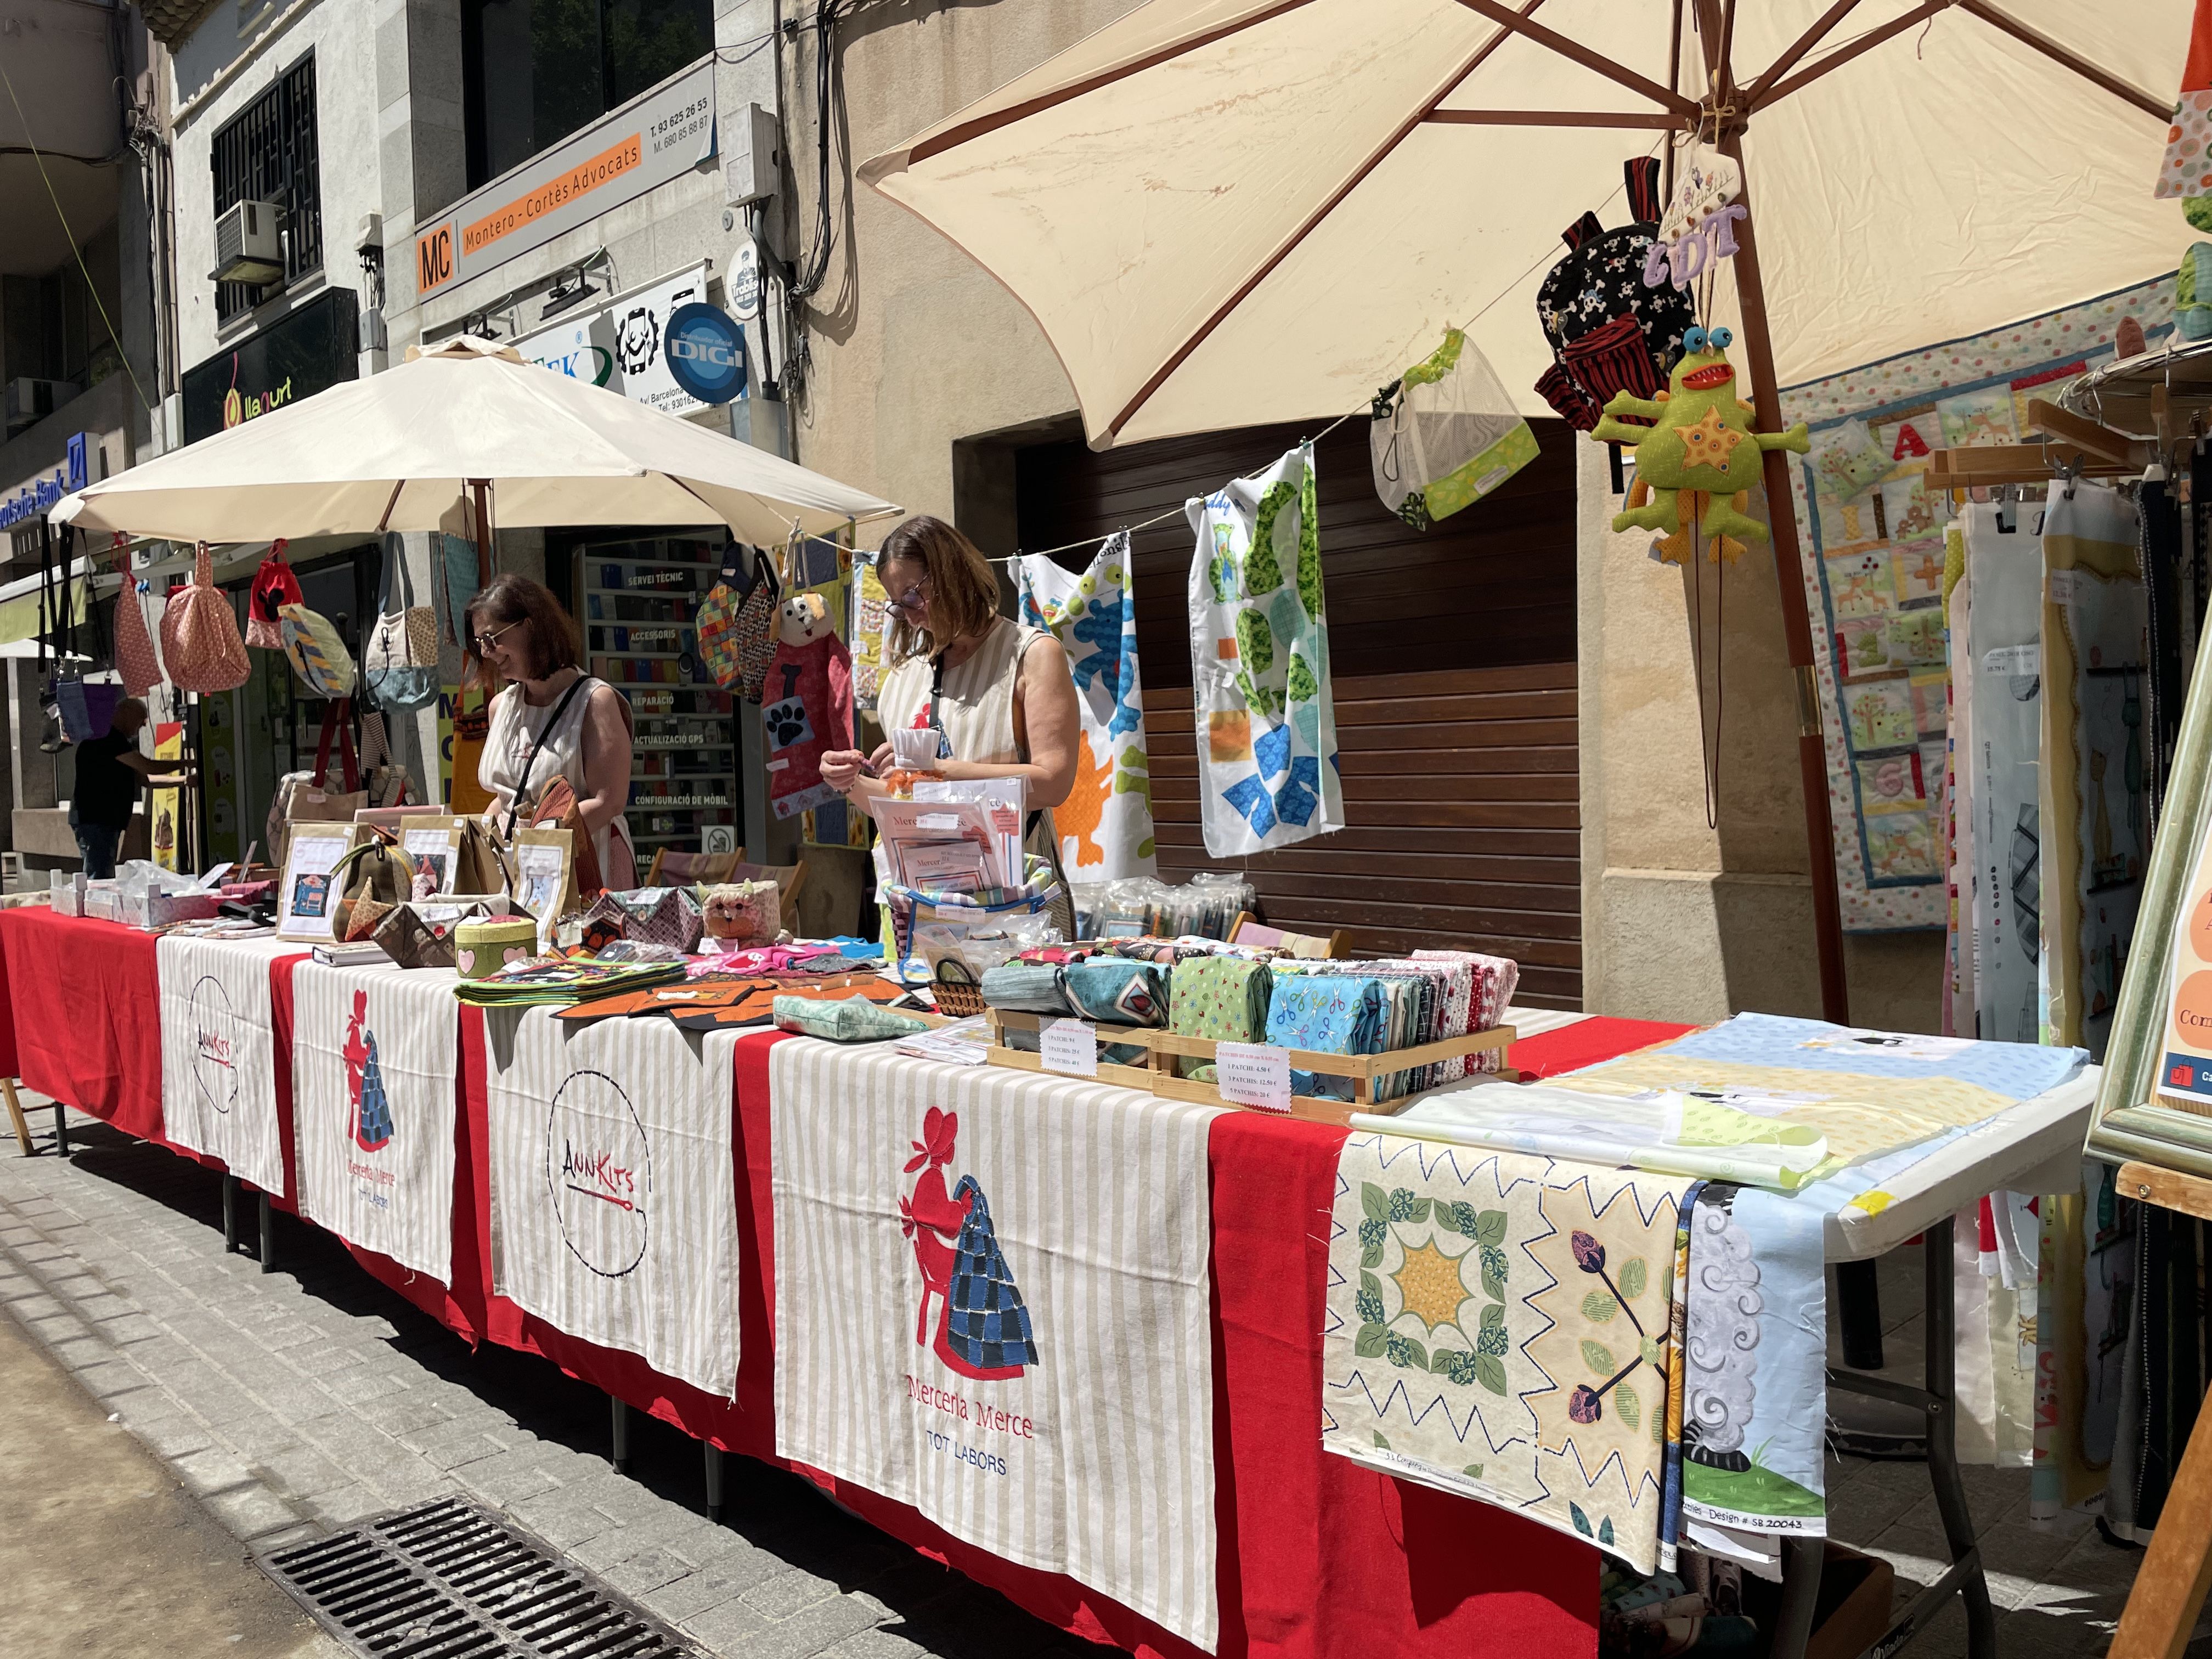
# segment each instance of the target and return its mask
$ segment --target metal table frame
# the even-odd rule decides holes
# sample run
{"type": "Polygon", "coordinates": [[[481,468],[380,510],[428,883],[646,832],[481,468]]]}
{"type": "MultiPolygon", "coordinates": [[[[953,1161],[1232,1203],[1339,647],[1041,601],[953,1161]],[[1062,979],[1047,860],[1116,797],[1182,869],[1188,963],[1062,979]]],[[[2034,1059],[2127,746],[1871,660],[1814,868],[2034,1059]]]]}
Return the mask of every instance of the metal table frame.
{"type": "MultiPolygon", "coordinates": [[[[1952,1262],[1954,1221],[1947,1215],[1923,1231],[1926,1337],[1924,1387],[1918,1388],[1832,1366],[1827,1372],[1827,1386],[1890,1401],[1923,1413],[1927,1424],[1927,1463],[1952,1564],[1942,1575],[1919,1592],[1867,1653],[1874,1659],[1886,1659],[1921,1632],[1954,1594],[1962,1598],[1966,1619],[1968,1659],[1996,1659],[1994,1611],[1968,1509],[1956,1448],[1954,1413],[1955,1323],[1952,1262]]],[[[1825,1538],[1791,1538],[1783,1542],[1783,1597],[1771,1650],[1774,1659],[1802,1659],[1811,1632],[1823,1571],[1825,1538]]]]}

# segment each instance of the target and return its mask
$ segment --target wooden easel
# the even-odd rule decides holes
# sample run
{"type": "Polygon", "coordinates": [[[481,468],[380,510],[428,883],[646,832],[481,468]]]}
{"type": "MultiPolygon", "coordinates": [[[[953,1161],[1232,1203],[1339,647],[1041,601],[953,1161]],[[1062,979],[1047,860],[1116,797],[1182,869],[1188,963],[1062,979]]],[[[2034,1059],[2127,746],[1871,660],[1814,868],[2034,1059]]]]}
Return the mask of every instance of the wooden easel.
{"type": "MultiPolygon", "coordinates": [[[[2200,1410],[2134,1583],[2106,1659],[2181,1659],[2212,1583],[2212,1410],[2200,1410]]],[[[2212,1220],[2212,1180],[2130,1161],[2121,1165],[2116,1180],[2119,1194],[2203,1219],[2212,1220]]]]}

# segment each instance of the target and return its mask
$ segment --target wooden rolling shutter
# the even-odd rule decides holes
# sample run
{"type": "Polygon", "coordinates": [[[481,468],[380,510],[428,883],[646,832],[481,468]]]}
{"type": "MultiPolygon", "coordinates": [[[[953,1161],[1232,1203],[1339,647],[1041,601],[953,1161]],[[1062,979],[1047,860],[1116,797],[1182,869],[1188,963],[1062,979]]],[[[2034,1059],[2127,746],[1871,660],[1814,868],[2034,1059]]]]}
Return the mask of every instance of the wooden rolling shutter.
{"type": "MultiPolygon", "coordinates": [[[[1536,421],[1542,453],[1495,495],[1425,532],[1387,514],[1371,489],[1364,420],[1353,419],[1321,441],[1317,454],[1333,678],[1349,829],[1231,866],[1249,872],[1271,924],[1302,931],[1351,930],[1356,948],[1398,953],[1427,945],[1511,956],[1522,965],[1521,1000],[1534,1006],[1578,1006],[1580,995],[1580,892],[1575,675],[1575,475],[1571,432],[1558,420],[1536,421]]],[[[1266,461],[1300,440],[1300,428],[1283,426],[1172,440],[1097,454],[1077,441],[1035,446],[1016,458],[1020,542],[1024,548],[1050,547],[1150,518],[1266,461]]],[[[1161,873],[1171,881],[1211,866],[1199,828],[1186,597],[1193,536],[1180,515],[1133,538],[1136,604],[1161,873]]],[[[1059,556],[1073,568],[1088,561],[1087,549],[1059,556]]]]}

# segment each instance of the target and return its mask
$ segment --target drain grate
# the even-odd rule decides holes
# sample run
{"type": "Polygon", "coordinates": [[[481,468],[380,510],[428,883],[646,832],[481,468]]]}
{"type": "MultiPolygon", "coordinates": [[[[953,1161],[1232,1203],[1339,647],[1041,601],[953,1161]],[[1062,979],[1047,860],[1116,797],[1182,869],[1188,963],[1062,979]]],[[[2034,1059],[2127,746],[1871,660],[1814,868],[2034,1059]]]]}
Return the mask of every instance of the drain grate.
{"type": "Polygon", "coordinates": [[[585,1571],[561,1561],[547,1546],[485,1510],[459,1499],[448,1498],[389,1513],[331,1537],[270,1553],[259,1564],[331,1633],[359,1653],[378,1659],[701,1659],[699,1650],[585,1571]]]}

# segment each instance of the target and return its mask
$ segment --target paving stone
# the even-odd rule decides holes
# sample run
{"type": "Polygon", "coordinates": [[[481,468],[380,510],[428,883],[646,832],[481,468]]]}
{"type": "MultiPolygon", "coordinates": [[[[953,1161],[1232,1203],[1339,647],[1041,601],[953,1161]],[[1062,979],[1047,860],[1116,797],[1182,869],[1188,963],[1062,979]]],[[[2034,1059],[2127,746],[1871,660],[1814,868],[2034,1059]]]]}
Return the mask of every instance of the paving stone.
{"type": "Polygon", "coordinates": [[[245,1464],[227,1449],[211,1448],[171,1460],[170,1468],[186,1488],[198,1496],[233,1489],[250,1482],[253,1478],[245,1464]]]}
{"type": "Polygon", "coordinates": [[[833,1596],[811,1606],[792,1617],[769,1625],[740,1650],[747,1659],[806,1659],[879,1622],[879,1616],[872,1608],[846,1596],[833,1596]]]}
{"type": "Polygon", "coordinates": [[[221,1493],[202,1499],[206,1508],[238,1538],[251,1542],[263,1534],[298,1527],[301,1517],[289,1505],[265,1487],[255,1483],[236,1491],[221,1493]]]}
{"type": "Polygon", "coordinates": [[[767,1626],[761,1616],[739,1601],[733,1599],[718,1604],[682,1622],[683,1630],[715,1654],[751,1654],[750,1641],[767,1626]]]}
{"type": "Polygon", "coordinates": [[[744,1587],[719,1572],[687,1571],[683,1576],[651,1590],[633,1595],[637,1601],[659,1618],[679,1625],[735,1598],[744,1587]]]}
{"type": "Polygon", "coordinates": [[[470,1490],[496,1503],[520,1502],[560,1485],[558,1478],[546,1470],[540,1448],[526,1446],[462,1465],[453,1472],[460,1483],[470,1490]]]}
{"type": "Polygon", "coordinates": [[[654,1547],[617,1562],[602,1571],[600,1576],[617,1590],[635,1598],[692,1575],[688,1563],[668,1549],[654,1547]]]}
{"type": "Polygon", "coordinates": [[[837,1592],[836,1584],[812,1574],[795,1570],[787,1570],[750,1587],[742,1599],[771,1621],[779,1621],[837,1592]]]}

